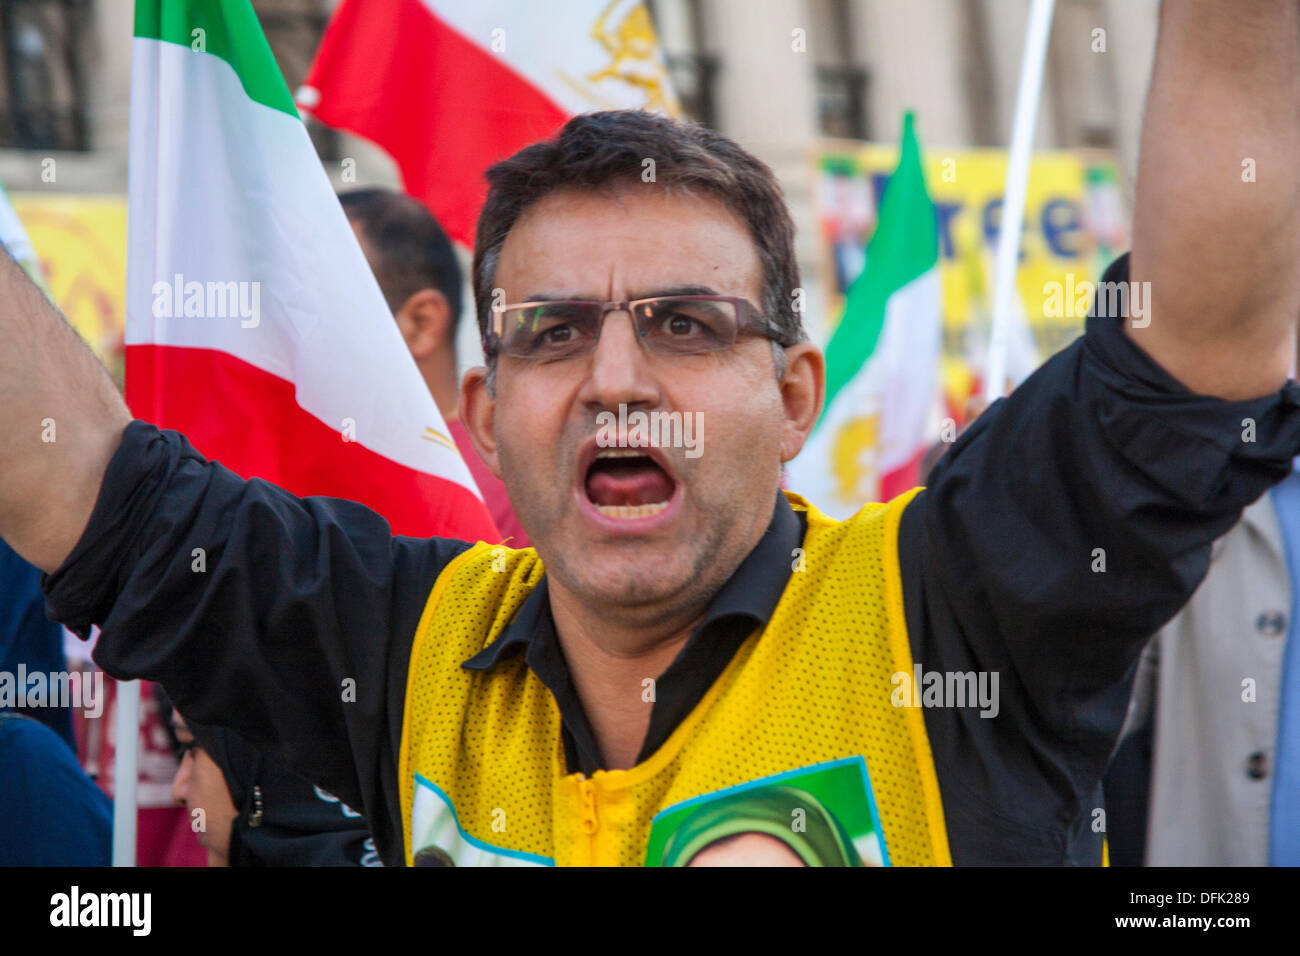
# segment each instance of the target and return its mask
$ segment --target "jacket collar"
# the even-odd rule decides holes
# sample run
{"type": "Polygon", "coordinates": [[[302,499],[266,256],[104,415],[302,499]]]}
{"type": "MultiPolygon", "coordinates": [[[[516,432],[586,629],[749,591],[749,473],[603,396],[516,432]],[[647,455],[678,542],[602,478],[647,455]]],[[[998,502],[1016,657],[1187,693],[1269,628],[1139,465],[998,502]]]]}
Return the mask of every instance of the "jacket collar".
{"type": "MultiPolygon", "coordinates": [[[[774,611],[792,571],[792,554],[803,538],[804,525],[783,494],[778,493],[771,521],[757,544],[714,597],[693,637],[706,632],[715,621],[736,616],[748,618],[756,625],[765,625],[774,611]]],[[[525,600],[500,637],[461,665],[464,669],[481,671],[489,669],[505,656],[522,647],[527,648],[543,633],[554,628],[549,603],[548,580],[544,575],[525,600]]]]}

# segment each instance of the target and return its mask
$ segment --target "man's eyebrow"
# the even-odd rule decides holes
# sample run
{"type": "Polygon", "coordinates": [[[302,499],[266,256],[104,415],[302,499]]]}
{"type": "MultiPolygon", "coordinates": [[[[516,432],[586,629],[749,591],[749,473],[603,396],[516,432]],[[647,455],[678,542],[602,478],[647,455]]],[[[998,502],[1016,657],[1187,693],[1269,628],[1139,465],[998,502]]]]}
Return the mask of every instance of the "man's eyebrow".
{"type": "Polygon", "coordinates": [[[589,296],[585,296],[580,294],[562,293],[538,293],[529,295],[519,301],[523,303],[570,301],[597,301],[589,296]]]}
{"type": "Polygon", "coordinates": [[[683,285],[664,288],[656,288],[652,290],[638,292],[629,296],[630,300],[634,300],[659,297],[674,296],[685,296],[698,295],[715,296],[721,294],[714,288],[702,285],[683,285]]]}
{"type": "MultiPolygon", "coordinates": [[[[703,285],[679,285],[681,286],[659,287],[629,295],[629,301],[651,298],[671,296],[698,295],[716,296],[721,294],[714,288],[703,285]]],[[[561,293],[543,292],[531,294],[520,301],[527,302],[586,301],[604,301],[600,298],[574,293],[561,293]]]]}

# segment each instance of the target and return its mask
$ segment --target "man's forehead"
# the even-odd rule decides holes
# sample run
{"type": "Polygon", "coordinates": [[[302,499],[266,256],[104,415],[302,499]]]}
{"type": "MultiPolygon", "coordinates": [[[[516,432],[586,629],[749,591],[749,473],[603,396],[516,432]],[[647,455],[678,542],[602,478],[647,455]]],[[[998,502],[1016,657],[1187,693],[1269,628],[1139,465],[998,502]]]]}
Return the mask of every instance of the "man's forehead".
{"type": "Polygon", "coordinates": [[[527,210],[506,237],[495,280],[513,300],[522,297],[632,297],[660,294],[679,288],[707,289],[722,294],[754,295],[761,286],[761,268],[757,250],[743,221],[721,202],[708,196],[629,186],[615,192],[581,192],[569,190],[549,195],[527,210]]]}

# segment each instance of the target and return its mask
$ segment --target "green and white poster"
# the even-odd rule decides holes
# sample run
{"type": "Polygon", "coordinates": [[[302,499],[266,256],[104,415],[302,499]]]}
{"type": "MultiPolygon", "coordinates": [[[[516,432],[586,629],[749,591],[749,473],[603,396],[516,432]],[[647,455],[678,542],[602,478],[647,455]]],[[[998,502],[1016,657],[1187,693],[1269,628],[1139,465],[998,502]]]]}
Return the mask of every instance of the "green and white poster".
{"type": "Polygon", "coordinates": [[[852,757],[790,771],[688,800],[661,811],[652,822],[646,860],[648,866],[778,865],[801,866],[886,866],[890,864],[864,759],[852,757]]]}

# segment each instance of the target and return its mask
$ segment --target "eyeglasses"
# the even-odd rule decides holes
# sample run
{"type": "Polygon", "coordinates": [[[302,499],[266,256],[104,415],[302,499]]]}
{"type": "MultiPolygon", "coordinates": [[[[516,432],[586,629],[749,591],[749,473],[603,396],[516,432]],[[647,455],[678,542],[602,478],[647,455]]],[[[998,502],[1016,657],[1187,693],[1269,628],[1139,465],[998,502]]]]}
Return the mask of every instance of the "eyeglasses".
{"type": "Polygon", "coordinates": [[[535,301],[504,306],[493,313],[493,327],[487,336],[486,349],[522,359],[553,360],[580,357],[594,351],[608,311],[627,311],[631,315],[639,342],[650,352],[667,355],[694,355],[729,349],[743,333],[779,340],[779,336],[751,302],[743,298],[707,295],[676,295],[617,302],[586,300],[535,301]]]}
{"type": "Polygon", "coordinates": [[[189,741],[176,740],[175,753],[178,761],[183,761],[185,757],[202,750],[197,740],[192,738],[189,741]]]}

